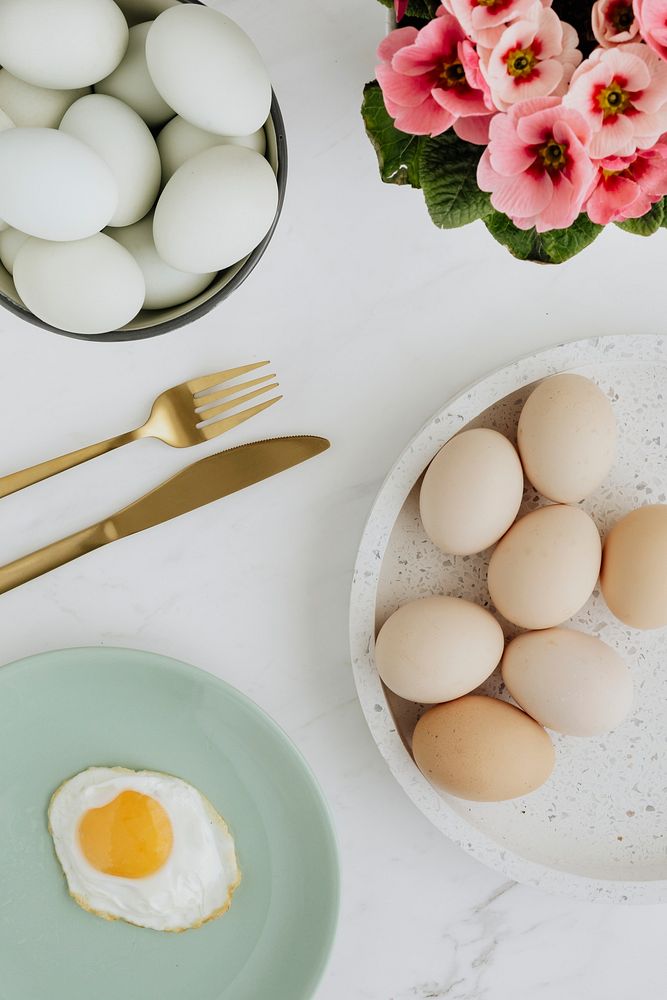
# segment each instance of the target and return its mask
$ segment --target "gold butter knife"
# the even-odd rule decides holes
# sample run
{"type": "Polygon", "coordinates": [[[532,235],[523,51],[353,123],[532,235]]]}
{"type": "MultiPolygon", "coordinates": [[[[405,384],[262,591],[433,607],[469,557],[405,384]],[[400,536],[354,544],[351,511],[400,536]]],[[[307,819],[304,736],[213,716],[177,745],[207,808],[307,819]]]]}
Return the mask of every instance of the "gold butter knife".
{"type": "Polygon", "coordinates": [[[157,488],[115,514],[100,522],[0,568],[0,594],[4,593],[109,543],[129,536],[199,508],[295,466],[321,453],[330,447],[330,442],[323,438],[312,436],[295,436],[250,443],[209,457],[189,466],[157,488]]]}

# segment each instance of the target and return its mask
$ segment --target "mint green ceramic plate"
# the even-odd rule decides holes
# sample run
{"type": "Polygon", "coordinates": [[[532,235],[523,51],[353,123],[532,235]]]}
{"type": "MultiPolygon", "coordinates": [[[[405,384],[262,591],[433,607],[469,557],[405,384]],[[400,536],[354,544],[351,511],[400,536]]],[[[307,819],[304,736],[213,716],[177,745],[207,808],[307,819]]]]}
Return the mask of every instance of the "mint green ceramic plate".
{"type": "Polygon", "coordinates": [[[338,902],[338,869],[335,843],[328,812],[312,775],[291,742],[259,708],[218,679],[188,665],[153,654],[119,649],[77,649],[39,655],[0,669],[0,999],[11,1000],[309,1000],[319,980],[334,936],[338,902]],[[170,772],[194,784],[227,819],[236,841],[243,880],[228,914],[200,929],[172,935],[105,921],[83,911],[69,898],[45,822],[50,793],[67,777],[91,765],[118,765],[170,772]]]}

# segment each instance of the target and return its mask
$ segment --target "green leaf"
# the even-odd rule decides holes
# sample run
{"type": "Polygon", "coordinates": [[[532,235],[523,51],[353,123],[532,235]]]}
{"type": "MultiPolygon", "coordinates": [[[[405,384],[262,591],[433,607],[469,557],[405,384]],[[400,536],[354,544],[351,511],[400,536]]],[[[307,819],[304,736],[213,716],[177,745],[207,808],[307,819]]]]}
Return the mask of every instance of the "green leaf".
{"type": "Polygon", "coordinates": [[[517,228],[505,214],[494,212],[484,220],[490,233],[518,259],[545,263],[558,264],[572,258],[596,239],[603,227],[592,223],[585,213],[581,214],[571,227],[539,234],[533,229],[525,231],[517,228]]]}
{"type": "MultiPolygon", "coordinates": [[[[441,0],[410,0],[407,10],[407,16],[427,20],[432,19],[435,15],[438,8],[441,4],[441,0]]],[[[394,0],[379,0],[385,7],[394,8],[394,0]]]]}
{"type": "Polygon", "coordinates": [[[407,134],[396,129],[393,120],[387,111],[379,84],[374,81],[364,87],[364,97],[362,107],[362,114],[368,135],[376,151],[381,177],[387,183],[408,184],[416,188],[420,187],[419,154],[424,138],[407,134]]]}
{"type": "Polygon", "coordinates": [[[605,227],[593,223],[586,214],[582,213],[568,229],[554,230],[541,234],[542,243],[551,262],[556,264],[565,262],[593,243],[605,227]]]}
{"type": "Polygon", "coordinates": [[[441,228],[458,228],[487,215],[491,210],[489,195],[479,190],[476,177],[478,164],[483,148],[463,141],[451,130],[437,137],[426,139],[421,149],[420,166],[420,178],[430,216],[434,223],[441,228]]]}
{"type": "Polygon", "coordinates": [[[483,220],[488,230],[495,239],[509,250],[512,255],[521,260],[539,261],[545,263],[551,263],[542,246],[541,239],[534,229],[528,230],[519,230],[504,213],[494,211],[483,220]]]}
{"type": "Polygon", "coordinates": [[[662,225],[666,223],[665,216],[665,202],[664,199],[655,204],[644,216],[636,219],[630,219],[616,224],[620,229],[633,234],[641,236],[649,236],[655,233],[662,225]]]}

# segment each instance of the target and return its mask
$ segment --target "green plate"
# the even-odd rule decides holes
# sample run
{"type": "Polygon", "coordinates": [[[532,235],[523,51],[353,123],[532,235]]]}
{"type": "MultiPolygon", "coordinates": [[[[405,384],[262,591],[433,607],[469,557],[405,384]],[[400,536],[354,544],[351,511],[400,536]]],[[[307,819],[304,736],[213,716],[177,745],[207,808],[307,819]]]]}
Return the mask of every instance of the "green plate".
{"type": "Polygon", "coordinates": [[[174,660],[143,652],[104,648],[61,651],[39,655],[0,669],[0,996],[4,1000],[296,1000],[310,999],[323,970],[335,932],[339,890],[336,846],[328,811],[311,772],[288,738],[260,709],[235,690],[209,674],[174,660]],[[49,796],[64,779],[91,765],[121,765],[169,772],[194,784],[226,818],[235,838],[243,880],[226,915],[197,930],[172,935],[103,920],[83,911],[70,898],[46,827],[49,796]]]}

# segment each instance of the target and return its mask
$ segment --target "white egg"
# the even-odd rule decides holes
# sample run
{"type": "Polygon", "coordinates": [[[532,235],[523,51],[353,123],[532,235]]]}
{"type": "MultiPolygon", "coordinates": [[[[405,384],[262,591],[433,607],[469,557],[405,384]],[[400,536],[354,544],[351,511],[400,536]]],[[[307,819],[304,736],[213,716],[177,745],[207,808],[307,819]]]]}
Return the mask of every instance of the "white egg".
{"type": "Polygon", "coordinates": [[[109,224],[115,227],[128,226],[144,217],[154,204],[160,187],[161,163],[155,140],[144,121],[130,108],[115,98],[99,94],[91,94],[80,99],[66,112],[61,125],[61,130],[86,144],[98,154],[112,172],[118,191],[118,204],[109,224]]]}
{"type": "Polygon", "coordinates": [[[81,907],[97,915],[160,931],[178,931],[197,927],[224,914],[241,879],[232,836],[223,818],[197,789],[181,779],[163,773],[94,766],[65,781],[53,795],[49,808],[49,830],[72,897],[81,907]]]}
{"type": "Polygon", "coordinates": [[[10,117],[17,127],[35,127],[58,128],[65,112],[76,100],[90,92],[89,87],[70,90],[49,89],[32,85],[15,77],[5,69],[0,69],[0,106],[10,117]]]}
{"type": "Polygon", "coordinates": [[[278,204],[278,190],[275,176],[267,160],[253,151],[241,146],[217,146],[199,154],[179,168],[165,187],[155,210],[154,229],[155,244],[161,257],[176,269],[201,273],[224,269],[248,255],[267,234],[274,220],[278,204]]]}
{"type": "Polygon", "coordinates": [[[69,89],[89,86],[111,73],[122,59],[128,44],[128,26],[118,6],[110,0],[0,0],[0,64],[20,79],[40,87],[59,89],[69,89]]]}
{"type": "Polygon", "coordinates": [[[4,231],[0,231],[0,260],[9,274],[13,274],[14,264],[17,253],[23,245],[30,237],[26,234],[14,229],[10,227],[5,227],[4,231]]]}
{"type": "MultiPolygon", "coordinates": [[[[187,273],[173,268],[160,257],[155,247],[153,236],[153,213],[149,213],[145,218],[133,225],[122,229],[109,229],[108,234],[128,249],[139,265],[143,273],[146,286],[145,309],[165,309],[187,302],[206,289],[214,279],[216,272],[201,274],[187,273]]],[[[2,240],[0,236],[0,256],[2,247],[2,240]]]]}
{"type": "Polygon", "coordinates": [[[249,135],[262,127],[268,118],[272,97],[270,80],[260,55],[251,40],[236,23],[218,11],[201,5],[182,4],[166,11],[155,20],[148,34],[146,53],[150,73],[158,90],[167,103],[181,116],[200,128],[225,135],[249,135]]]}
{"type": "Polygon", "coordinates": [[[178,4],[181,0],[116,0],[128,23],[131,26],[154,19],[162,12],[178,4]]]}
{"type": "Polygon", "coordinates": [[[207,149],[222,145],[239,145],[253,150],[261,155],[266,153],[266,136],[263,128],[248,136],[223,136],[198,128],[178,116],[164,126],[157,139],[162,165],[162,181],[165,185],[181,165],[194,156],[207,149]]]}
{"type": "MultiPolygon", "coordinates": [[[[0,132],[14,127],[14,124],[7,114],[0,110],[0,132]]],[[[8,228],[7,222],[0,218],[0,232],[2,232],[8,228]]]]}
{"type": "Polygon", "coordinates": [[[65,241],[83,239],[99,231],[109,224],[118,205],[118,189],[112,173],[97,153],[79,140],[58,130],[34,128],[23,128],[0,131],[0,217],[13,227],[36,237],[48,240],[65,241]]]}
{"type": "Polygon", "coordinates": [[[152,128],[160,126],[174,116],[175,112],[163,99],[158,92],[149,73],[146,61],[146,39],[153,22],[137,24],[130,29],[128,47],[124,58],[114,72],[96,85],[96,92],[118,98],[129,106],[152,128]]]}
{"type": "Polygon", "coordinates": [[[145,293],[144,279],[140,268],[130,253],[107,235],[97,234],[87,239],[64,243],[30,239],[23,244],[15,259],[13,276],[18,293],[29,310],[46,323],[69,332],[91,335],[110,332],[123,327],[135,317],[142,307],[145,293]]]}

